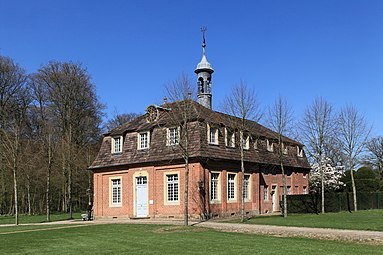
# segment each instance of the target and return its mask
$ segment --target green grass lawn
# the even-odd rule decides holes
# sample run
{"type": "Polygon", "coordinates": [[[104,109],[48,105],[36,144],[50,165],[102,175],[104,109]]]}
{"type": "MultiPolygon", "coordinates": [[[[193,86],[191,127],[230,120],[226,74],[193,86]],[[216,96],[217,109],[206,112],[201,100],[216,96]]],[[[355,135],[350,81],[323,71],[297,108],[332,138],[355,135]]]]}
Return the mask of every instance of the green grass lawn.
{"type": "Polygon", "coordinates": [[[309,227],[324,228],[349,229],[360,230],[366,230],[383,231],[383,210],[362,210],[351,213],[347,212],[317,214],[292,214],[285,218],[281,216],[260,216],[247,220],[246,223],[257,224],[287,226],[309,227]]]}
{"type": "MultiPolygon", "coordinates": [[[[39,223],[46,222],[46,215],[19,215],[19,224],[35,223],[39,223]]],[[[51,221],[55,221],[68,220],[69,218],[69,214],[65,213],[54,213],[56,214],[51,214],[51,221]]],[[[3,224],[14,224],[15,222],[15,217],[13,216],[8,216],[0,215],[0,225],[3,224]]],[[[73,213],[73,218],[76,219],[81,219],[81,213],[73,213]]]]}
{"type": "Polygon", "coordinates": [[[35,232],[20,232],[24,230],[17,226],[13,226],[15,233],[8,228],[5,232],[0,227],[1,254],[279,254],[378,254],[382,254],[383,246],[378,246],[345,242],[318,240],[314,239],[273,237],[249,234],[219,232],[197,227],[166,226],[154,225],[107,224],[109,225],[87,225],[72,228],[44,230],[35,232]]]}

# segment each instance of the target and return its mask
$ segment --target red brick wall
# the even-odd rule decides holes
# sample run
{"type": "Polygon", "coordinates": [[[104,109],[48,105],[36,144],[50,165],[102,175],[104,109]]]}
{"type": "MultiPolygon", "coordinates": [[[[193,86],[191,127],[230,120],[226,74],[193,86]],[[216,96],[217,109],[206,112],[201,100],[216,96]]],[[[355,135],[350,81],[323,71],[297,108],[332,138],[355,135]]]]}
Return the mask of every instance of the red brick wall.
{"type": "MultiPolygon", "coordinates": [[[[150,217],[172,217],[179,218],[183,217],[184,205],[185,172],[184,165],[170,165],[172,166],[134,168],[122,170],[97,173],[94,174],[94,209],[95,217],[135,217],[134,191],[134,176],[145,175],[148,177],[148,212],[150,217]],[[165,202],[166,183],[164,183],[166,173],[179,173],[179,200],[177,204],[170,204],[165,202]],[[122,191],[122,202],[120,207],[110,207],[110,178],[121,177],[122,191]]],[[[204,169],[199,163],[191,163],[189,167],[189,216],[196,218],[200,217],[205,209],[210,216],[227,216],[240,214],[241,198],[241,173],[238,166],[227,164],[215,164],[204,169]],[[210,171],[215,171],[220,172],[221,178],[221,198],[220,203],[210,203],[210,183],[209,181],[210,171]],[[232,202],[227,200],[227,173],[237,173],[236,184],[236,201],[232,202]],[[199,190],[198,183],[199,179],[204,183],[205,199],[205,206],[203,202],[203,190],[199,190]]],[[[272,211],[272,201],[270,193],[272,185],[278,186],[278,197],[282,196],[282,178],[281,174],[274,175],[271,173],[267,174],[261,173],[257,167],[247,168],[248,172],[251,176],[251,197],[250,201],[245,202],[245,212],[248,215],[270,212],[272,211]],[[263,195],[263,180],[269,187],[269,200],[264,202],[263,195]]],[[[303,178],[302,172],[294,172],[289,176],[287,176],[287,185],[291,187],[292,194],[303,194],[303,186],[308,187],[308,178],[303,178]]]]}

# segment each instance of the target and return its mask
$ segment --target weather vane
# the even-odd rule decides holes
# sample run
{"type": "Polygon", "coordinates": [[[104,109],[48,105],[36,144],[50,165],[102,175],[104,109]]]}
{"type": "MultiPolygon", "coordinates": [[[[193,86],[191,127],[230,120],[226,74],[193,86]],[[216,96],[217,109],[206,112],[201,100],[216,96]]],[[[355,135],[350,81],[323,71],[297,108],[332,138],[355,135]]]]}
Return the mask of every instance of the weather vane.
{"type": "Polygon", "coordinates": [[[207,27],[206,26],[202,26],[200,29],[203,35],[203,42],[202,47],[205,48],[206,47],[205,38],[205,32],[207,31],[207,27]]]}

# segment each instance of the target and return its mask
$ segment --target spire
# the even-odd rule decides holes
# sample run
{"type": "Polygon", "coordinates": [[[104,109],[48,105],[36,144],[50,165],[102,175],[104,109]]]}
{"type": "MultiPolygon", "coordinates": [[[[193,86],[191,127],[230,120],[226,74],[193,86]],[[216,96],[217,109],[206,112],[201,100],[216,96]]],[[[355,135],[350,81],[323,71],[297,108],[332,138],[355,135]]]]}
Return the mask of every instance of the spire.
{"type": "Polygon", "coordinates": [[[198,103],[202,105],[207,108],[212,109],[212,85],[211,78],[212,74],[214,71],[211,65],[207,60],[206,55],[206,41],[205,37],[206,27],[202,27],[201,30],[203,38],[202,47],[203,52],[201,61],[198,64],[195,70],[196,75],[197,73],[198,87],[198,103]]]}
{"type": "Polygon", "coordinates": [[[215,72],[214,71],[211,65],[207,60],[206,55],[206,44],[205,33],[207,30],[208,29],[204,26],[200,28],[203,36],[203,40],[202,45],[203,52],[201,61],[199,62],[195,71],[195,73],[197,73],[201,70],[205,70],[211,73],[215,72]]]}

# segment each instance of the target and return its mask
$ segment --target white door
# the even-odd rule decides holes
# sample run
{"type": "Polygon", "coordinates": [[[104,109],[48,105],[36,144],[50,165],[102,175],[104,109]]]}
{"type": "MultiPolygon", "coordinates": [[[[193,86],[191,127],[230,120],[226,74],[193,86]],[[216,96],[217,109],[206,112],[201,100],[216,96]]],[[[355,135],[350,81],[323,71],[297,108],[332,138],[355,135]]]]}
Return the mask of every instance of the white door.
{"type": "Polygon", "coordinates": [[[145,176],[139,176],[141,177],[136,177],[136,217],[147,217],[148,213],[148,198],[147,181],[147,177],[145,176]]]}
{"type": "Polygon", "coordinates": [[[277,189],[276,185],[272,185],[272,208],[273,212],[277,211],[278,209],[277,194],[277,189]]]}

